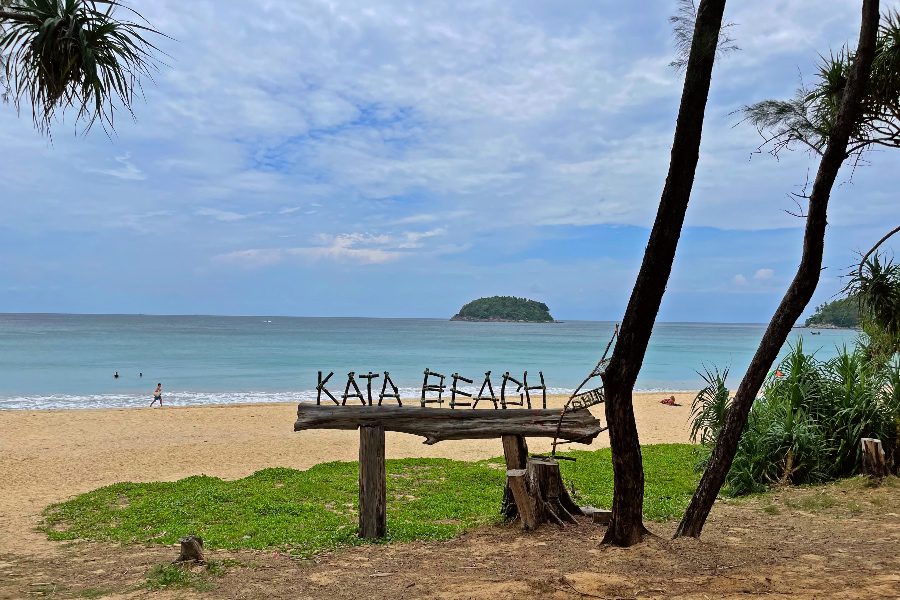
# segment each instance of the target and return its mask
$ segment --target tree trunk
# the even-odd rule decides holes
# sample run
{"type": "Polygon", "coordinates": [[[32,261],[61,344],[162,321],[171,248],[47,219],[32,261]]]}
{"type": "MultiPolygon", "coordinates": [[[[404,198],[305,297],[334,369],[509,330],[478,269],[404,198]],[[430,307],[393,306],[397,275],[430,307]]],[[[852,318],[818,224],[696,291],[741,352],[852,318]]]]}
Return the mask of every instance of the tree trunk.
{"type": "Polygon", "coordinates": [[[846,158],[849,137],[857,120],[873,57],[879,18],[878,0],[863,0],[862,23],[854,67],[847,82],[836,122],[822,157],[809,201],[809,206],[803,244],[803,255],[796,275],[771,320],[747,371],[738,388],[706,469],[674,536],[699,537],[706,519],[731,467],[750,409],[767,373],[785,342],[794,324],[807,305],[819,281],[827,220],[827,207],[833,185],[842,164],[846,158]]]}
{"type": "Polygon", "coordinates": [[[702,127],[725,4],[725,0],[700,0],[672,148],[669,169],[656,217],[640,270],[623,319],[617,343],[603,377],[606,396],[605,408],[613,460],[614,489],[612,517],[603,542],[626,547],[640,542],[646,532],[642,522],[644,483],[641,453],[632,404],[632,391],[643,360],[652,330],[671,271],[689,201],[699,155],[702,127]]]}

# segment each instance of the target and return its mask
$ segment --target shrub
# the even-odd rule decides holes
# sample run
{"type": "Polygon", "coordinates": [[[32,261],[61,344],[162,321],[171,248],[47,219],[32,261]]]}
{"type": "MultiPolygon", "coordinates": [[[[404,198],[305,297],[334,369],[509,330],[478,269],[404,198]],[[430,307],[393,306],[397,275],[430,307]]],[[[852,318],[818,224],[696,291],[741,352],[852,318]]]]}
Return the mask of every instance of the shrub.
{"type": "MultiPolygon", "coordinates": [[[[854,474],[860,462],[860,437],[874,437],[881,439],[889,456],[896,454],[900,429],[900,357],[887,364],[870,361],[861,350],[843,348],[833,360],[821,361],[803,351],[802,342],[798,341],[778,368],[784,376],[770,378],[752,408],[728,477],[728,492],[739,495],[760,491],[773,484],[817,483],[854,474]]],[[[729,398],[724,375],[716,371],[704,377],[708,384],[694,401],[692,435],[700,434],[700,440],[709,453],[724,419],[724,413],[719,412],[729,398]]]]}

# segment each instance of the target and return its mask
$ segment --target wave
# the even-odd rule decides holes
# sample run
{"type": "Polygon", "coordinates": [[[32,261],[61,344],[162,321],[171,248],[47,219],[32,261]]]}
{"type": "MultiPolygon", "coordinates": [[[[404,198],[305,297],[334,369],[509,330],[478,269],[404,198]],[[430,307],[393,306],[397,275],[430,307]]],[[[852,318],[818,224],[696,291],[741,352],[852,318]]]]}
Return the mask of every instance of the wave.
{"type": "MultiPolygon", "coordinates": [[[[0,410],[35,410],[132,408],[147,407],[152,397],[148,394],[51,394],[49,395],[23,395],[7,397],[0,397],[0,410]]],[[[226,405],[237,404],[316,402],[316,389],[293,391],[244,391],[222,392],[166,391],[163,397],[164,405],[181,406],[226,405]]],[[[416,401],[421,397],[421,388],[405,388],[398,388],[402,399],[416,401]]],[[[570,388],[548,387],[547,391],[548,395],[570,395],[574,390],[570,388]]],[[[651,388],[634,390],[638,392],[664,392],[671,393],[679,390],[651,388]]],[[[477,393],[478,389],[471,387],[459,388],[472,394],[477,393]]],[[[449,401],[450,394],[448,389],[443,396],[445,402],[449,401]]],[[[357,404],[359,399],[350,398],[347,404],[357,404]]],[[[339,400],[341,392],[337,390],[330,390],[339,400]]],[[[540,398],[540,393],[532,394],[533,401],[540,398]]],[[[428,393],[429,399],[437,396],[433,393],[428,393]]],[[[377,401],[377,392],[373,388],[373,395],[377,401]]],[[[496,390],[498,399],[500,390],[496,390]]]]}

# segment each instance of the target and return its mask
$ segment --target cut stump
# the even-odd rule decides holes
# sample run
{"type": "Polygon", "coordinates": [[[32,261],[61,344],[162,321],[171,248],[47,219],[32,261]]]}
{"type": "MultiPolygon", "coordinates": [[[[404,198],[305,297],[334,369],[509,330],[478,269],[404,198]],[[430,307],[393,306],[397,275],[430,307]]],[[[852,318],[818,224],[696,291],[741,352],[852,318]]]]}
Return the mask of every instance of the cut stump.
{"type": "Polygon", "coordinates": [[[878,439],[870,438],[861,438],[862,462],[862,473],[876,480],[886,477],[889,473],[885,457],[885,453],[882,446],[882,442],[878,439]]]}
{"type": "Polygon", "coordinates": [[[523,528],[528,531],[537,529],[541,524],[549,522],[562,527],[567,523],[576,523],[573,515],[583,515],[582,511],[571,499],[562,481],[558,461],[551,459],[542,459],[528,458],[524,469],[507,469],[507,484],[516,506],[518,515],[521,519],[523,528]]]}

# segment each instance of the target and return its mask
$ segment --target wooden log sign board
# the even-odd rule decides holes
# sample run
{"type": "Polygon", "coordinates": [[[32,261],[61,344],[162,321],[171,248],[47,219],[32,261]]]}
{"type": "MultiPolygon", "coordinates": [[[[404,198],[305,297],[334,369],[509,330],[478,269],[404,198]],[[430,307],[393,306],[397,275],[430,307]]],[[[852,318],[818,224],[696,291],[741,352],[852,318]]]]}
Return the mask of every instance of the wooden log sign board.
{"type": "MultiPolygon", "coordinates": [[[[426,408],[415,406],[346,406],[299,404],[294,430],[325,429],[360,429],[359,466],[360,496],[359,500],[360,536],[366,538],[380,538],[386,535],[385,431],[394,431],[423,436],[425,445],[447,440],[503,438],[508,468],[524,469],[525,437],[546,437],[588,444],[604,430],[599,420],[585,408],[567,412],[551,409],[483,410],[457,410],[426,408]],[[515,460],[511,454],[511,448],[519,448],[515,460]],[[519,439],[519,444],[510,442],[519,439]]],[[[529,506],[527,528],[534,528],[533,507],[529,506]]],[[[509,515],[510,509],[504,506],[504,512],[509,515]]],[[[548,504],[547,514],[554,512],[548,504]]]]}

